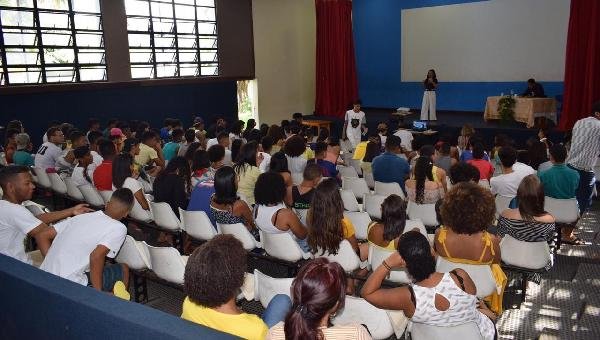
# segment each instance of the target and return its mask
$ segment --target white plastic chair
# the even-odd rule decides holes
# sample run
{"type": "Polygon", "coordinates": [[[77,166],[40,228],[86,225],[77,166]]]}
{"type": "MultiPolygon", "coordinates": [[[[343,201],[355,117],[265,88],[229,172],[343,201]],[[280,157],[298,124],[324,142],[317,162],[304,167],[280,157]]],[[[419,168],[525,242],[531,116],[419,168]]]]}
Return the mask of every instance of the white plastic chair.
{"type": "Polygon", "coordinates": [[[569,199],[557,199],[546,196],[545,199],[544,209],[549,213],[553,215],[555,219],[556,223],[560,223],[569,224],[575,223],[579,218],[579,209],[577,200],[575,198],[569,199]]]}
{"type": "Polygon", "coordinates": [[[365,180],[367,184],[370,189],[374,189],[375,185],[375,181],[372,172],[363,172],[363,177],[365,180]]]}
{"type": "Polygon", "coordinates": [[[359,204],[355,196],[352,191],[340,189],[340,192],[342,200],[344,205],[344,209],[348,211],[361,211],[360,205],[359,204]]]}
{"type": "Polygon", "coordinates": [[[47,174],[50,181],[52,190],[60,194],[66,194],[67,192],[67,188],[65,183],[59,175],[58,173],[50,173],[48,174],[47,174]]]}
{"type": "MultiPolygon", "coordinates": [[[[369,242],[368,261],[374,271],[385,259],[386,259],[394,252],[385,248],[380,247],[374,244],[369,242]]],[[[408,284],[412,282],[411,281],[405,269],[395,269],[389,272],[388,280],[400,283],[408,284]]]]}
{"type": "Polygon", "coordinates": [[[502,262],[509,265],[527,269],[536,270],[545,268],[548,263],[552,262],[552,256],[549,245],[546,241],[534,242],[527,242],[518,240],[509,235],[505,235],[500,242],[500,247],[502,262]]]}
{"type": "Polygon", "coordinates": [[[285,261],[294,262],[304,259],[309,259],[312,255],[303,251],[298,244],[289,233],[285,232],[279,233],[271,233],[261,232],[261,242],[264,250],[271,256],[285,261]]]}
{"type": "Polygon", "coordinates": [[[243,244],[244,249],[250,251],[256,248],[262,248],[261,243],[255,240],[255,239],[245,226],[241,223],[231,224],[227,224],[217,223],[217,226],[220,233],[233,235],[236,238],[243,244]]]}
{"type": "Polygon", "coordinates": [[[480,179],[478,183],[481,186],[489,190],[491,189],[489,181],[486,179],[480,179]]]}
{"type": "Polygon", "coordinates": [[[92,206],[96,207],[100,207],[104,206],[104,202],[102,198],[96,189],[90,184],[86,184],[78,187],[81,192],[83,196],[85,201],[92,206]]]}
{"type": "Polygon", "coordinates": [[[218,234],[215,228],[207,215],[204,211],[187,211],[180,208],[179,209],[181,221],[181,228],[191,237],[198,240],[209,240],[218,234]]]}
{"type": "Polygon", "coordinates": [[[377,220],[381,219],[381,206],[383,202],[387,197],[382,195],[374,194],[365,194],[363,198],[363,210],[367,212],[369,216],[373,219],[377,219],[377,220]]]}
{"type": "Polygon", "coordinates": [[[351,167],[354,168],[357,174],[362,176],[363,174],[363,172],[361,166],[361,160],[355,159],[350,159],[350,161],[349,162],[351,167]]]}
{"type": "Polygon", "coordinates": [[[113,191],[111,190],[100,190],[99,193],[103,200],[105,204],[109,201],[113,193],[113,191]]]}
{"type": "Polygon", "coordinates": [[[365,180],[361,178],[355,177],[357,178],[351,177],[342,177],[342,189],[352,191],[357,199],[361,198],[366,194],[370,194],[371,192],[365,180]]]}
{"type": "Polygon", "coordinates": [[[435,209],[435,204],[418,204],[410,200],[409,199],[407,209],[407,213],[411,220],[420,219],[425,226],[433,227],[439,225],[436,214],[435,209]]]}
{"type": "Polygon", "coordinates": [[[41,187],[47,189],[51,189],[51,182],[49,177],[45,170],[38,167],[32,167],[34,173],[36,178],[37,184],[41,187]]]}
{"type": "Polygon", "coordinates": [[[116,262],[126,264],[130,269],[137,270],[151,269],[150,255],[148,249],[147,245],[142,241],[137,241],[132,237],[127,234],[125,240],[116,258],[116,262]]]}
{"type": "Polygon", "coordinates": [[[451,262],[441,256],[437,257],[436,271],[441,272],[449,272],[454,269],[460,268],[466,271],[474,282],[477,291],[476,296],[479,298],[483,298],[490,295],[496,291],[497,287],[491,269],[490,265],[486,264],[476,265],[451,262]]]}
{"type": "Polygon", "coordinates": [[[80,190],[69,176],[64,179],[65,184],[67,188],[67,195],[71,198],[80,201],[84,201],[84,199],[83,195],[80,190]]]}
{"type": "Polygon", "coordinates": [[[332,323],[335,325],[360,324],[365,325],[368,329],[373,339],[386,339],[395,333],[386,311],[378,308],[361,298],[347,295],[345,301],[345,306],[343,310],[339,311],[335,318],[332,319],[332,323]]]}
{"type": "Polygon", "coordinates": [[[340,166],[342,165],[338,166],[338,170],[340,177],[358,178],[359,177],[357,172],[355,168],[351,166],[340,166]]]}
{"type": "Polygon", "coordinates": [[[168,203],[162,202],[149,202],[153,217],[154,217],[154,222],[160,227],[166,230],[178,231],[181,230],[181,223],[173,211],[168,203]]]}
{"type": "Polygon", "coordinates": [[[366,240],[368,235],[368,227],[372,222],[371,218],[367,212],[344,212],[344,216],[348,218],[352,223],[354,227],[355,231],[356,238],[360,240],[366,240]]]}
{"type": "Polygon", "coordinates": [[[405,225],[404,232],[410,231],[415,228],[418,228],[419,232],[425,236],[428,236],[426,228],[424,224],[421,220],[417,218],[418,219],[407,219],[405,225]]]}
{"type": "Polygon", "coordinates": [[[172,247],[157,247],[146,245],[148,249],[150,256],[151,267],[154,273],[160,278],[169,282],[180,284],[184,284],[184,274],[186,265],[189,257],[187,256],[180,255],[179,251],[172,247]]]}
{"type": "Polygon", "coordinates": [[[404,199],[405,199],[405,196],[399,184],[395,182],[387,183],[386,183],[375,181],[374,190],[375,194],[386,196],[393,194],[397,195],[404,199]]]}
{"type": "Polygon", "coordinates": [[[495,199],[496,211],[496,218],[505,210],[509,208],[510,203],[514,197],[504,196],[500,195],[496,195],[495,199]]]}
{"type": "Polygon", "coordinates": [[[254,270],[254,301],[260,301],[263,307],[266,308],[274,296],[280,294],[284,294],[290,297],[290,291],[293,280],[293,278],[273,278],[261,272],[257,269],[254,270]]]}
{"type": "Polygon", "coordinates": [[[408,331],[411,335],[411,339],[416,340],[442,339],[447,340],[484,340],[476,323],[470,322],[455,326],[433,326],[414,322],[410,322],[408,331]]]}
{"type": "Polygon", "coordinates": [[[293,172],[291,174],[292,181],[294,185],[300,185],[303,181],[303,173],[299,173],[293,172]]]}
{"type": "Polygon", "coordinates": [[[337,254],[329,254],[326,250],[323,255],[321,249],[313,256],[318,257],[325,257],[331,262],[336,262],[347,272],[351,272],[361,267],[361,263],[360,259],[348,241],[344,239],[341,242],[337,254]]]}

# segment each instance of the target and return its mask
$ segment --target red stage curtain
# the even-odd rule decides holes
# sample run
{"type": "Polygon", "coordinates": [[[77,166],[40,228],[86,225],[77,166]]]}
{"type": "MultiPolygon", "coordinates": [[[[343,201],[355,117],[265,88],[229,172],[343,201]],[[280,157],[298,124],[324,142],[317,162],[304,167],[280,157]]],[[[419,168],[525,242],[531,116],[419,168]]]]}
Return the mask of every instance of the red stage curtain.
{"type": "Polygon", "coordinates": [[[316,97],[315,110],[316,114],[343,118],[346,110],[358,96],[358,90],[352,29],[352,2],[348,0],[315,0],[317,32],[316,43],[316,97]]]}
{"type": "Polygon", "coordinates": [[[600,100],[600,0],[572,0],[571,5],[567,43],[564,88],[564,97],[562,113],[559,126],[561,130],[570,130],[576,121],[590,115],[591,107],[593,102],[600,100]]]}

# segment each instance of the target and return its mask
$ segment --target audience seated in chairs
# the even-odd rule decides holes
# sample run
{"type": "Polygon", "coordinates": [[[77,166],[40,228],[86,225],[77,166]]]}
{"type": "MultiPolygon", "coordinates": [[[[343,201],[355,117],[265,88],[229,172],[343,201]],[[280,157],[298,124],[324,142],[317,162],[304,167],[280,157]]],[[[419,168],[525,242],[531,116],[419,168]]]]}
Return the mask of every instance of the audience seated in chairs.
{"type": "Polygon", "coordinates": [[[315,154],[314,163],[319,166],[323,177],[338,178],[338,171],[336,168],[336,164],[330,161],[325,159],[327,155],[327,149],[328,147],[326,143],[322,142],[317,142],[315,146],[315,154]]]}
{"type": "Polygon", "coordinates": [[[263,315],[262,319],[255,315],[242,312],[237,306],[235,299],[244,282],[244,278],[247,268],[246,252],[241,243],[231,235],[218,235],[194,251],[187,262],[184,277],[184,291],[187,296],[183,303],[181,318],[246,339],[264,339],[267,334],[269,328],[283,320],[290,309],[291,303],[290,298],[286,295],[278,294],[270,301],[263,315]]]}
{"type": "Polygon", "coordinates": [[[177,128],[172,130],[170,137],[170,141],[163,146],[162,150],[164,159],[168,162],[172,160],[173,158],[177,156],[182,140],[184,133],[182,129],[177,128]]]}
{"type": "Polygon", "coordinates": [[[257,227],[264,233],[278,234],[281,233],[290,233],[303,251],[308,252],[310,248],[307,243],[306,239],[307,233],[306,227],[301,223],[297,215],[292,210],[287,208],[284,202],[286,191],[285,184],[282,177],[276,173],[268,172],[260,175],[257,181],[254,193],[256,202],[254,209],[253,216],[257,227]]]}
{"type": "Polygon", "coordinates": [[[151,216],[149,204],[144,193],[142,185],[135,177],[138,175],[133,172],[133,158],[128,154],[119,154],[114,160],[112,167],[112,178],[113,186],[110,190],[115,190],[121,188],[126,188],[132,191],[135,199],[135,202],[131,212],[132,217],[143,221],[147,221],[151,220],[151,216]]]}
{"type": "Polygon", "coordinates": [[[473,158],[467,161],[467,163],[474,166],[478,169],[480,176],[480,180],[489,180],[493,175],[495,169],[492,165],[489,160],[484,159],[485,153],[484,148],[482,143],[476,143],[472,149],[472,154],[473,158]]]}
{"type": "Polygon", "coordinates": [[[444,190],[441,183],[434,181],[433,172],[433,164],[430,158],[422,156],[417,158],[414,170],[414,178],[408,179],[405,183],[408,199],[418,204],[434,204],[444,196],[444,190]]]}
{"type": "Polygon", "coordinates": [[[260,138],[260,147],[259,147],[261,155],[263,156],[263,160],[260,165],[259,168],[261,173],[267,172],[270,166],[270,165],[273,143],[271,137],[267,136],[260,138]]]}
{"type": "Polygon", "coordinates": [[[189,147],[196,139],[196,132],[194,128],[190,128],[184,132],[184,142],[180,144],[179,148],[177,152],[177,156],[179,156],[184,157],[189,147]]]}
{"type": "Polygon", "coordinates": [[[367,143],[364,157],[362,159],[360,165],[363,174],[368,173],[372,173],[372,163],[373,159],[381,154],[381,145],[375,142],[371,141],[367,143]]]}
{"type": "Polygon", "coordinates": [[[60,166],[59,160],[62,155],[62,150],[60,146],[65,142],[65,136],[59,128],[55,127],[50,127],[46,134],[48,137],[48,142],[43,143],[38,150],[34,158],[34,165],[39,168],[45,171],[49,168],[59,168],[60,166]]]}
{"type": "Polygon", "coordinates": [[[368,279],[362,289],[361,294],[367,301],[379,308],[393,310],[401,310],[414,323],[442,327],[455,326],[472,322],[477,325],[482,338],[488,340],[494,339],[496,335],[494,323],[496,316],[486,307],[485,303],[478,301],[475,295],[476,290],[475,285],[467,272],[461,269],[455,269],[448,273],[436,272],[436,261],[426,237],[417,231],[408,231],[399,238],[398,252],[395,252],[378,267],[374,271],[368,279]],[[382,282],[393,268],[406,268],[413,281],[412,285],[389,289],[381,289],[382,282]]]}
{"type": "MultiPolygon", "coordinates": [[[[492,225],[495,215],[495,201],[490,191],[474,183],[465,182],[455,185],[444,198],[440,209],[444,225],[437,229],[435,236],[434,247],[438,255],[451,262],[478,265],[490,265],[497,285],[503,287],[506,283],[506,277],[499,265],[501,258],[498,238],[485,230],[492,225]]],[[[491,308],[497,313],[502,312],[502,293],[489,297],[491,308]]]]}
{"type": "Polygon", "coordinates": [[[238,191],[241,193],[248,204],[253,205],[254,203],[254,189],[256,181],[260,173],[259,166],[263,159],[261,155],[258,151],[258,144],[255,142],[251,142],[243,145],[240,154],[233,168],[238,177],[238,191]]]}
{"type": "MultiPolygon", "coordinates": [[[[432,180],[440,184],[444,193],[447,191],[447,175],[445,171],[441,168],[433,165],[431,171],[432,180]]],[[[435,148],[430,144],[422,146],[419,150],[419,156],[427,158],[433,163],[435,159],[435,148]]],[[[416,165],[418,158],[414,160],[416,165]]]]}
{"type": "Polygon", "coordinates": [[[71,175],[71,178],[76,186],[88,184],[92,184],[91,178],[89,176],[88,171],[88,167],[94,162],[88,145],[78,147],[73,150],[74,156],[77,162],[75,167],[71,175]]]}
{"type": "Polygon", "coordinates": [[[455,165],[458,161],[451,156],[451,145],[446,142],[437,142],[436,147],[434,158],[434,165],[442,169],[447,173],[449,172],[451,166],[455,165]],[[439,143],[439,148],[437,145],[439,143]]]}
{"type": "Polygon", "coordinates": [[[291,309],[283,322],[278,323],[270,329],[267,338],[275,340],[282,339],[353,339],[363,340],[372,338],[364,326],[356,324],[331,326],[330,319],[335,316],[337,312],[343,310],[346,296],[346,274],[339,264],[329,261],[325,258],[317,258],[305,264],[300,270],[293,282],[291,287],[292,303],[291,309]]]}
{"type": "Polygon", "coordinates": [[[41,254],[45,256],[50,246],[51,241],[44,232],[50,228],[49,224],[74,216],[91,211],[85,204],[80,204],[68,209],[40,214],[35,216],[21,204],[32,198],[34,186],[29,168],[24,166],[11,165],[0,167],[0,186],[4,195],[0,203],[0,245],[0,253],[9,256],[26,263],[32,263],[30,256],[25,252],[24,237],[31,236],[36,242],[41,254]]]}
{"type": "Polygon", "coordinates": [[[297,210],[307,210],[310,208],[315,189],[323,177],[319,166],[315,164],[307,164],[307,165],[303,173],[303,181],[299,185],[287,186],[286,191],[285,203],[289,206],[297,210]]]}
{"type": "MultiPolygon", "coordinates": [[[[16,150],[12,157],[12,162],[16,165],[30,166],[34,166],[34,157],[31,153],[32,149],[32,146],[29,135],[25,133],[20,133],[15,136],[16,150]]],[[[7,148],[5,148],[5,154],[8,163],[12,163],[8,159],[7,148]]]]}
{"type": "Polygon", "coordinates": [[[269,172],[277,173],[283,178],[286,188],[291,187],[293,184],[291,173],[288,167],[288,161],[286,156],[284,152],[280,151],[271,155],[270,159],[270,163],[268,169],[269,172]]]}
{"type": "Polygon", "coordinates": [[[449,176],[451,184],[455,185],[462,182],[470,182],[477,183],[480,179],[480,173],[478,169],[472,165],[464,162],[459,162],[451,167],[449,172],[449,176]]]}
{"type": "Polygon", "coordinates": [[[104,139],[100,139],[98,145],[100,154],[102,158],[102,163],[95,168],[92,176],[94,185],[98,191],[105,191],[112,190],[113,182],[113,177],[112,173],[113,165],[113,161],[117,154],[116,146],[111,141],[104,139]]]}
{"type": "Polygon", "coordinates": [[[491,190],[494,195],[499,195],[507,197],[515,197],[517,193],[517,189],[522,179],[526,176],[535,173],[535,170],[524,164],[516,162],[517,157],[517,153],[515,149],[509,146],[507,147],[501,147],[498,152],[498,155],[500,159],[502,171],[503,174],[490,179],[491,190]]]}
{"type": "Polygon", "coordinates": [[[408,162],[399,156],[402,152],[400,137],[393,135],[387,137],[386,144],[386,151],[382,154],[374,158],[372,162],[372,168],[374,180],[378,182],[388,183],[395,182],[399,184],[401,188],[405,191],[405,182],[410,172],[410,168],[408,162]]]}
{"type": "Polygon", "coordinates": [[[139,154],[135,158],[135,163],[145,168],[150,169],[146,172],[151,176],[155,177],[160,170],[165,167],[165,161],[162,149],[160,146],[160,137],[155,131],[146,131],[142,136],[138,136],[141,141],[139,154]]]}
{"type": "Polygon", "coordinates": [[[215,174],[211,174],[209,170],[211,165],[210,160],[209,153],[205,150],[199,149],[194,152],[191,164],[191,185],[194,186],[198,183],[213,179],[215,174]]]}
{"type": "Polygon", "coordinates": [[[190,189],[191,189],[191,176],[189,164],[183,157],[176,156],[167,164],[166,168],[159,173],[153,183],[153,190],[154,202],[164,202],[168,203],[175,214],[179,217],[179,208],[185,209],[188,206],[190,189]]]}
{"type": "Polygon", "coordinates": [[[307,162],[307,158],[303,157],[306,150],[306,144],[304,138],[299,135],[293,135],[285,141],[285,144],[283,148],[288,161],[288,169],[292,174],[297,173],[301,174],[305,167],[307,162]]]}
{"type": "Polygon", "coordinates": [[[380,247],[394,251],[397,249],[399,237],[405,232],[406,221],[407,217],[407,202],[398,196],[396,195],[389,195],[383,202],[381,206],[381,222],[374,222],[369,225],[368,230],[368,241],[380,247]]]}
{"type": "Polygon", "coordinates": [[[40,268],[53,274],[83,285],[88,285],[100,291],[112,292],[119,297],[129,300],[129,294],[127,290],[129,278],[129,268],[124,264],[105,264],[105,257],[115,258],[125,239],[127,228],[119,221],[127,216],[134,204],[134,197],[129,189],[122,188],[113,193],[104,210],[79,215],[56,224],[42,232],[49,239],[53,239],[52,244],[40,268]],[[116,283],[122,281],[123,287],[116,283]]]}

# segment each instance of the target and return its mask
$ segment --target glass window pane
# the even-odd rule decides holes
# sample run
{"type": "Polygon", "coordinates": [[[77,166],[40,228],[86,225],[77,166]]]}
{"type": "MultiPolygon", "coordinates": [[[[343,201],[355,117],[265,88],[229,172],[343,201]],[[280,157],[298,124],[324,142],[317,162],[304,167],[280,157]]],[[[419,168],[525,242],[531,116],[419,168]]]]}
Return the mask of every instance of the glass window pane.
{"type": "Polygon", "coordinates": [[[71,0],[73,10],[77,12],[83,12],[100,13],[100,7],[99,0],[71,0]]]}
{"type": "Polygon", "coordinates": [[[193,5],[195,4],[195,0],[174,0],[174,3],[177,4],[186,4],[193,5]]]}
{"type": "Polygon", "coordinates": [[[39,54],[38,49],[32,48],[23,50],[23,49],[8,48],[6,51],[7,65],[23,65],[25,64],[30,65],[34,65],[39,64],[40,61],[38,55],[39,54]]]}
{"type": "Polygon", "coordinates": [[[5,45],[19,45],[32,46],[36,45],[36,31],[32,30],[8,29],[4,29],[3,38],[4,36],[4,41],[5,45]]]}
{"type": "Polygon", "coordinates": [[[199,47],[202,48],[216,48],[217,46],[217,39],[215,38],[201,37],[199,40],[199,47]]]}
{"type": "Polygon", "coordinates": [[[203,62],[216,62],[217,60],[217,55],[216,51],[201,51],[200,54],[200,61],[203,62]]]}
{"type": "Polygon", "coordinates": [[[87,50],[79,50],[78,55],[78,62],[81,64],[103,64],[105,63],[104,58],[104,50],[95,50],[91,49],[89,50],[85,49],[87,50]]]}
{"type": "Polygon", "coordinates": [[[64,10],[68,10],[68,0],[37,0],[37,7],[43,9],[64,10]]]}
{"type": "Polygon", "coordinates": [[[218,69],[217,64],[211,64],[207,65],[201,65],[201,75],[206,76],[217,76],[218,74],[218,69]]]}
{"type": "Polygon", "coordinates": [[[148,31],[150,26],[149,25],[149,19],[147,18],[128,18],[127,21],[127,29],[131,31],[148,31]]]}
{"type": "Polygon", "coordinates": [[[73,44],[71,35],[71,31],[55,31],[44,30],[42,33],[42,41],[45,46],[49,45],[56,46],[72,46],[73,44]]]}
{"type": "Polygon", "coordinates": [[[74,49],[62,49],[44,48],[44,59],[46,64],[59,64],[74,63],[74,49]]]}
{"type": "Polygon", "coordinates": [[[76,40],[77,46],[82,47],[102,47],[103,45],[103,38],[102,34],[96,33],[80,33],[76,34],[76,40]]]}
{"type": "Polygon", "coordinates": [[[49,13],[39,12],[39,18],[41,27],[50,28],[69,28],[69,18],[68,14],[56,13],[49,13]]]}
{"type": "Polygon", "coordinates": [[[131,47],[150,47],[150,34],[130,34],[128,35],[129,45],[131,47]]]}
{"type": "Polygon", "coordinates": [[[194,7],[193,6],[179,5],[175,5],[175,17],[179,19],[195,19],[194,7]]]}
{"type": "Polygon", "coordinates": [[[184,51],[180,51],[179,54],[179,61],[182,62],[197,62],[197,54],[195,50],[188,50],[184,51]]]}
{"type": "Polygon", "coordinates": [[[160,63],[171,63],[176,61],[176,50],[172,49],[173,50],[168,50],[164,49],[166,50],[156,50],[156,61],[160,63]]]}
{"type": "Polygon", "coordinates": [[[198,34],[216,34],[216,25],[213,23],[198,22],[198,34]]]}
{"type": "Polygon", "coordinates": [[[172,18],[173,16],[173,6],[170,4],[154,2],[151,3],[151,8],[152,16],[155,17],[161,17],[172,18]]]}
{"type": "Polygon", "coordinates": [[[177,69],[177,65],[175,64],[159,64],[161,65],[157,65],[157,77],[174,77],[178,75],[176,73],[177,69]]]}
{"type": "Polygon", "coordinates": [[[215,21],[215,9],[213,8],[201,7],[197,7],[197,20],[202,21],[215,21]]]}
{"type": "Polygon", "coordinates": [[[152,54],[152,50],[148,49],[131,49],[130,52],[130,62],[133,63],[152,63],[153,61],[152,54]]]}
{"type": "Polygon", "coordinates": [[[80,77],[81,81],[91,81],[106,80],[106,68],[104,67],[84,67],[79,70],[80,73],[80,77]]]}
{"type": "Polygon", "coordinates": [[[20,26],[33,27],[33,12],[27,11],[2,10],[0,14],[3,26],[20,26]]]}
{"type": "Polygon", "coordinates": [[[148,78],[152,78],[153,76],[153,66],[149,65],[132,65],[131,71],[132,73],[132,78],[135,79],[148,78]]]}
{"type": "Polygon", "coordinates": [[[203,6],[214,7],[214,0],[196,0],[196,4],[199,6],[203,6]]]}
{"type": "Polygon", "coordinates": [[[0,6],[13,7],[25,7],[32,8],[33,6],[33,0],[0,0],[0,6]]]}
{"type": "Polygon", "coordinates": [[[182,33],[193,34],[195,33],[195,21],[184,20],[178,19],[177,22],[177,29],[178,33],[182,33]]]}
{"type": "Polygon", "coordinates": [[[41,72],[41,68],[8,68],[8,72],[11,84],[42,83],[41,72]]]}
{"type": "Polygon", "coordinates": [[[75,28],[78,29],[96,30],[101,31],[102,29],[100,16],[96,15],[75,14],[74,18],[75,24],[75,28]]]}
{"type": "Polygon", "coordinates": [[[153,22],[153,28],[154,32],[165,32],[170,33],[174,31],[174,23],[173,19],[155,18],[154,18],[152,22],[153,22]]]}
{"type": "Polygon", "coordinates": [[[178,44],[179,48],[195,48],[196,46],[196,40],[195,36],[191,35],[187,35],[183,36],[182,35],[178,35],[178,44]]]}
{"type": "Polygon", "coordinates": [[[46,81],[50,83],[53,82],[71,82],[75,81],[75,72],[74,67],[51,67],[46,69],[46,81]]]}
{"type": "Polygon", "coordinates": [[[175,45],[175,36],[170,34],[155,34],[154,39],[155,48],[156,47],[174,47],[175,45]]]}
{"type": "Polygon", "coordinates": [[[131,0],[127,0],[125,1],[126,9],[126,14],[129,15],[137,15],[148,16],[149,14],[149,5],[148,1],[131,0]]]}

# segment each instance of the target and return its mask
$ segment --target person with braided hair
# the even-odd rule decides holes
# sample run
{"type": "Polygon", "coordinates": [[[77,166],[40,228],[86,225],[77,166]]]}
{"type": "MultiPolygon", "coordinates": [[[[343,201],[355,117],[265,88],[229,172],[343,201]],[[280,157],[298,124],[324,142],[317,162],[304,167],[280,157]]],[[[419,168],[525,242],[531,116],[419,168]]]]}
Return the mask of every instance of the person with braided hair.
{"type": "Polygon", "coordinates": [[[405,181],[408,199],[418,204],[434,204],[444,196],[444,192],[442,183],[434,181],[433,174],[433,163],[429,157],[420,156],[417,160],[414,169],[414,178],[405,181]]]}

